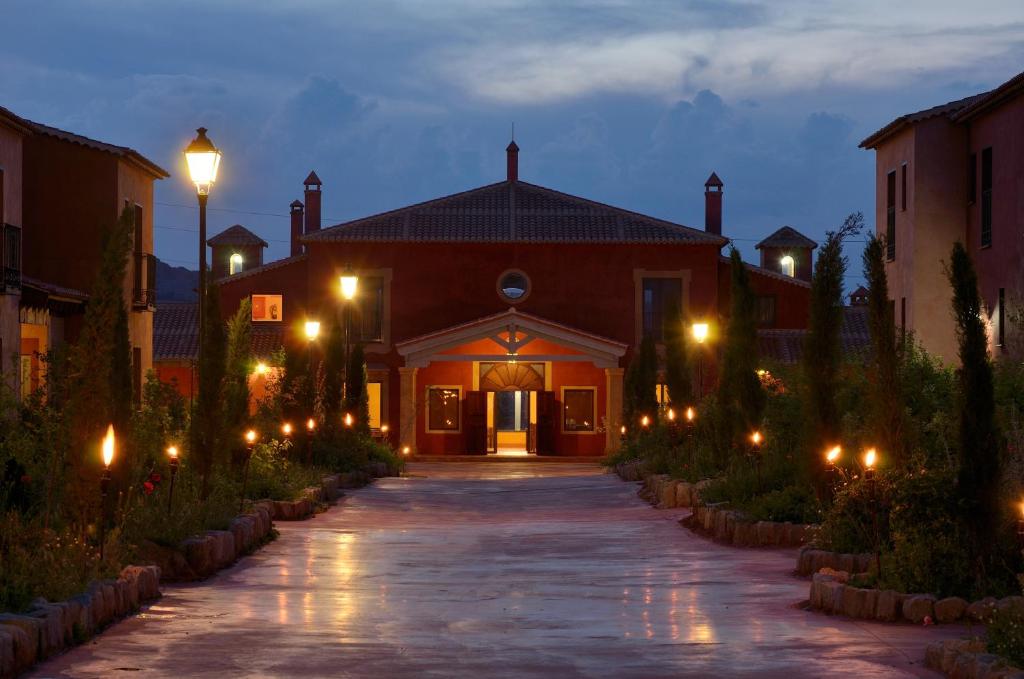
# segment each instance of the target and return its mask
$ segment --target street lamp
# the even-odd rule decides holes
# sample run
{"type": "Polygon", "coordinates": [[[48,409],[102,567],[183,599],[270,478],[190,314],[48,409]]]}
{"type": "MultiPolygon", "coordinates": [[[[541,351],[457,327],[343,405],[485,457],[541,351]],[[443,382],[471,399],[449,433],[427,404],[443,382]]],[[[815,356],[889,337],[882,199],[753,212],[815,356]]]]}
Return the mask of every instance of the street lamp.
{"type": "Polygon", "coordinates": [[[168,500],[168,513],[171,512],[175,479],[180,464],[179,457],[179,451],[177,447],[172,445],[167,448],[167,453],[170,459],[169,463],[171,472],[170,476],[170,480],[168,500]]]}
{"type": "Polygon", "coordinates": [[[106,499],[111,481],[110,466],[112,462],[115,450],[115,435],[113,425],[110,423],[102,443],[102,460],[105,468],[100,483],[101,500],[100,515],[99,537],[100,547],[100,561],[102,562],[104,558],[105,536],[105,513],[106,499]]]}
{"type": "Polygon", "coordinates": [[[246,490],[248,470],[250,461],[258,436],[255,430],[250,429],[246,433],[244,437],[246,444],[246,455],[243,467],[243,475],[239,508],[239,514],[243,509],[246,490]]]}
{"type": "Polygon", "coordinates": [[[345,303],[343,309],[345,338],[344,349],[344,380],[343,399],[348,397],[347,391],[348,381],[348,371],[351,336],[351,306],[356,297],[358,290],[359,277],[355,274],[349,265],[339,279],[341,295],[345,303]]]}
{"type": "Polygon", "coordinates": [[[206,287],[206,211],[208,196],[217,178],[221,157],[221,153],[206,135],[207,129],[201,126],[197,131],[198,135],[184,150],[190,177],[196,188],[199,207],[199,323],[199,371],[203,369],[202,356],[204,321],[204,310],[206,287]]]}
{"type": "Polygon", "coordinates": [[[703,397],[703,346],[708,339],[709,331],[709,324],[705,322],[698,322],[692,324],[691,332],[694,340],[698,345],[698,398],[703,397]]]}

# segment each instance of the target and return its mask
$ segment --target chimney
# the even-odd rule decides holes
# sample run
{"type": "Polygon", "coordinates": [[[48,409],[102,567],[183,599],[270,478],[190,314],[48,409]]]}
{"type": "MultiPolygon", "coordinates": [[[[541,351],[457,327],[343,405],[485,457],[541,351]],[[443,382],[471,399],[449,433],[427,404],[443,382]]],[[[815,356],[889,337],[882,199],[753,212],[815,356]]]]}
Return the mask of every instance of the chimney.
{"type": "Polygon", "coordinates": [[[303,245],[300,240],[304,232],[304,208],[302,202],[295,200],[290,205],[291,229],[291,256],[296,256],[303,253],[303,245]]]}
{"type": "Polygon", "coordinates": [[[519,148],[513,140],[506,148],[507,156],[507,181],[512,182],[518,182],[518,154],[519,148]]]}
{"type": "Polygon", "coordinates": [[[713,171],[705,184],[705,231],[717,235],[721,235],[722,229],[722,195],[724,184],[720,179],[713,171]]]}
{"type": "Polygon", "coordinates": [[[313,170],[304,181],[305,225],[305,234],[309,234],[320,230],[321,224],[321,190],[322,182],[313,170]]]}

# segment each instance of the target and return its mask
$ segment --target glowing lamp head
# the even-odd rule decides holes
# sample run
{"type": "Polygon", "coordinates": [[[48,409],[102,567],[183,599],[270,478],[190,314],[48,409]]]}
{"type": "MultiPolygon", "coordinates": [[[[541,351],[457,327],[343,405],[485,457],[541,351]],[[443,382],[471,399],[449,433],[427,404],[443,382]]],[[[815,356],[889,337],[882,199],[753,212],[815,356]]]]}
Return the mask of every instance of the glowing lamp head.
{"type": "Polygon", "coordinates": [[[695,409],[692,407],[687,407],[685,414],[687,421],[691,422],[695,419],[696,413],[695,409]]]}
{"type": "Polygon", "coordinates": [[[208,195],[213,185],[216,181],[222,154],[214,145],[206,135],[207,129],[200,126],[197,130],[198,135],[184,150],[190,177],[195,186],[199,195],[208,195]]]}
{"type": "Polygon", "coordinates": [[[674,422],[676,419],[676,414],[674,410],[675,409],[670,408],[667,413],[667,418],[668,416],[669,421],[674,422]]]}
{"type": "Polygon", "coordinates": [[[1024,521],[1024,501],[1023,501],[1019,503],[1019,509],[1021,513],[1021,521],[1024,521]]]}
{"type": "Polygon", "coordinates": [[[256,364],[254,372],[258,375],[264,375],[268,372],[268,367],[265,363],[261,361],[256,364]]]}
{"type": "Polygon", "coordinates": [[[647,428],[650,424],[650,419],[647,415],[643,415],[640,422],[641,426],[647,428]]]}
{"type": "Polygon", "coordinates": [[[354,299],[357,293],[358,287],[358,277],[350,273],[340,276],[340,288],[342,296],[345,300],[350,301],[354,299]]]}
{"type": "Polygon", "coordinates": [[[702,344],[707,340],[709,332],[709,324],[702,322],[700,323],[694,323],[692,326],[692,332],[693,338],[698,344],[702,344]]]}
{"type": "Polygon", "coordinates": [[[759,447],[763,442],[764,438],[762,432],[755,430],[750,437],[751,442],[755,447],[759,447]]]}
{"type": "Polygon", "coordinates": [[[402,449],[402,454],[406,456],[410,455],[411,451],[411,447],[407,445],[404,445],[402,449]]]}
{"type": "Polygon", "coordinates": [[[282,426],[281,430],[284,436],[288,437],[292,435],[293,431],[293,427],[291,423],[285,422],[282,426]]]}
{"type": "Polygon", "coordinates": [[[114,456],[115,446],[115,435],[113,425],[110,423],[102,443],[102,457],[104,466],[109,468],[114,456]]]}
{"type": "Polygon", "coordinates": [[[834,465],[840,456],[841,454],[841,446],[837,445],[827,451],[826,456],[828,463],[834,465]]]}
{"type": "Polygon", "coordinates": [[[382,434],[387,434],[389,430],[389,427],[386,423],[381,425],[380,430],[382,434]]]}
{"type": "Polygon", "coordinates": [[[320,332],[320,321],[308,320],[305,323],[305,334],[308,340],[312,341],[316,339],[320,332]]]}
{"type": "Polygon", "coordinates": [[[877,453],[875,448],[870,448],[865,452],[864,461],[865,467],[869,469],[874,469],[877,463],[877,453]]]}
{"type": "Polygon", "coordinates": [[[257,438],[257,432],[251,429],[246,432],[244,437],[247,444],[251,446],[256,442],[257,438]]]}
{"type": "Polygon", "coordinates": [[[311,432],[315,430],[316,426],[316,422],[314,418],[309,418],[306,423],[306,426],[307,430],[311,432]]]}
{"type": "Polygon", "coordinates": [[[167,453],[172,460],[176,460],[179,455],[179,451],[177,447],[172,445],[167,448],[167,453]]]}
{"type": "Polygon", "coordinates": [[[344,418],[344,423],[346,427],[352,427],[354,423],[354,419],[351,413],[345,413],[344,418]]]}
{"type": "Polygon", "coordinates": [[[620,434],[624,436],[626,435],[627,431],[627,429],[625,425],[622,425],[620,428],[620,434]]]}

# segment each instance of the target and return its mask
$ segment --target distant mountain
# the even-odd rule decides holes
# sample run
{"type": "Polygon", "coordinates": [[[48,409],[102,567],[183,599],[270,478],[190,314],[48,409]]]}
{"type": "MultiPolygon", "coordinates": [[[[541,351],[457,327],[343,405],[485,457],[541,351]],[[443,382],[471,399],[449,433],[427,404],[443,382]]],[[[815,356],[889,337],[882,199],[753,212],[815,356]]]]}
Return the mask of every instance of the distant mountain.
{"type": "Polygon", "coordinates": [[[173,267],[158,259],[156,271],[157,302],[170,302],[174,301],[183,302],[194,302],[196,298],[196,289],[198,285],[198,272],[182,267],[173,267]]]}

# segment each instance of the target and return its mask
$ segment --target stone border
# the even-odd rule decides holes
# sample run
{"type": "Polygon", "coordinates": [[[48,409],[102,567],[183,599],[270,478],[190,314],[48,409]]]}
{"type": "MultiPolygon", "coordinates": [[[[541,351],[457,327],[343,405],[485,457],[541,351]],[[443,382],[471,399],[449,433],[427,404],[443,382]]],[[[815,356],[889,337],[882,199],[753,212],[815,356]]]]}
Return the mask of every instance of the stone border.
{"type": "Polygon", "coordinates": [[[790,522],[748,521],[741,512],[709,506],[699,506],[694,509],[692,514],[680,520],[680,524],[697,533],[707,534],[714,541],[739,547],[799,547],[811,541],[819,528],[812,524],[794,524],[790,522]]]}
{"type": "Polygon", "coordinates": [[[928,645],[925,657],[925,666],[954,679],[1024,679],[1024,671],[1012,665],[1002,657],[987,653],[985,643],[979,640],[947,640],[928,645]]]}
{"type": "Polygon", "coordinates": [[[50,658],[71,647],[83,643],[99,631],[120,619],[139,610],[140,605],[160,597],[160,569],[156,566],[126,566],[116,580],[93,581],[83,593],[61,602],[49,603],[44,599],[37,599],[26,614],[0,614],[0,678],[14,677],[28,669],[37,662],[50,658]]]}
{"type": "Polygon", "coordinates": [[[890,590],[859,588],[846,584],[849,576],[847,572],[826,570],[813,575],[810,590],[809,604],[811,609],[862,619],[891,622],[902,620],[922,625],[926,618],[935,623],[948,623],[965,620],[978,624],[986,624],[996,610],[1024,606],[1024,596],[1011,596],[998,600],[990,597],[971,603],[959,597],[948,597],[940,600],[933,594],[905,594],[890,590]]]}
{"type": "Polygon", "coordinates": [[[809,547],[805,547],[800,550],[797,561],[796,574],[803,576],[810,576],[826,568],[851,574],[867,573],[872,563],[873,557],[870,553],[858,554],[832,552],[809,547]]]}

